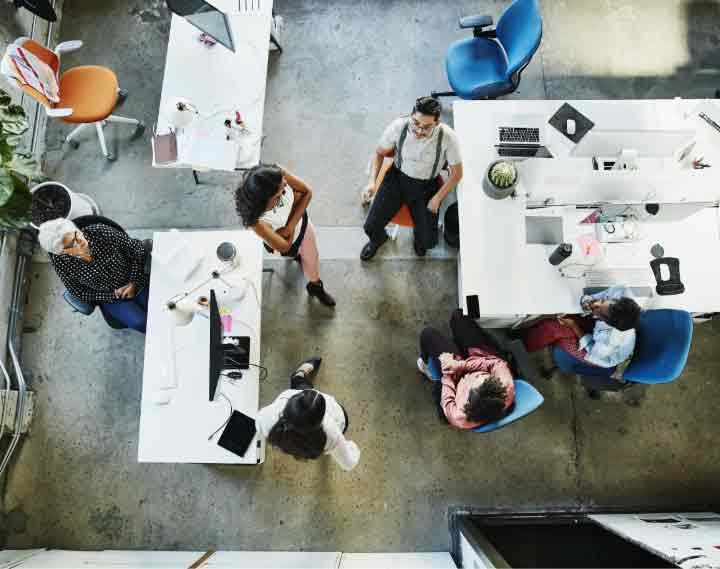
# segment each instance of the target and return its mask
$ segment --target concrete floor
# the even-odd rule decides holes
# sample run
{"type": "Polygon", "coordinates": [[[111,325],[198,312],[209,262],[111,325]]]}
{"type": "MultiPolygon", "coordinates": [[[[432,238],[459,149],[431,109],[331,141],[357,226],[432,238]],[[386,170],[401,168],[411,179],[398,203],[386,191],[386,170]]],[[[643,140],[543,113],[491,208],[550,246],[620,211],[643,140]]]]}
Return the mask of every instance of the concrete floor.
{"type": "MultiPolygon", "coordinates": [[[[524,509],[606,506],[716,509],[720,496],[720,457],[715,440],[719,425],[720,322],[698,325],[687,371],[673,384],[590,400],[570,376],[536,385],[547,399],[541,410],[516,425],[486,436],[454,430],[438,423],[428,389],[414,369],[417,333],[426,324],[444,325],[456,301],[455,261],[384,259],[362,268],[353,250],[324,264],[322,277],[340,301],[335,315],[307,301],[296,266],[285,266],[264,284],[263,361],[272,372],[260,391],[263,404],[272,401],[298,360],[316,351],[326,358],[317,384],[345,403],[352,419],[349,435],[364,451],[359,467],[345,474],[327,459],[303,464],[270,449],[265,464],[257,468],[138,464],[136,458],[143,338],[135,333],[110,331],[98,315],[88,318],[70,314],[61,298],[62,285],[46,265],[34,264],[24,340],[24,361],[39,397],[33,433],[25,440],[7,479],[3,510],[16,513],[3,527],[11,547],[238,549],[377,551],[448,550],[447,509],[455,505],[524,509]]],[[[449,6],[414,0],[364,1],[277,0],[277,11],[285,17],[284,55],[271,54],[266,114],[264,158],[296,170],[317,192],[310,212],[322,228],[360,226],[364,215],[356,202],[367,158],[386,122],[408,110],[415,97],[446,86],[441,57],[448,43],[462,35],[456,29],[456,17],[476,12],[501,13],[506,1],[458,1],[449,6]]],[[[706,1],[544,0],[545,39],[514,98],[711,96],[720,79],[715,66],[720,4],[706,1]]],[[[104,162],[90,133],[76,152],[59,147],[66,128],[53,124],[48,134],[48,174],[95,197],[107,214],[132,230],[236,225],[231,197],[239,177],[225,174],[203,175],[203,185],[195,186],[189,173],[151,169],[148,136],[131,142],[129,129],[110,127],[108,134],[120,157],[114,165],[104,162]]],[[[152,123],[157,111],[169,22],[163,1],[66,0],[61,39],[83,39],[86,46],[66,63],[92,62],[112,66],[131,95],[121,112],[152,123]]]]}

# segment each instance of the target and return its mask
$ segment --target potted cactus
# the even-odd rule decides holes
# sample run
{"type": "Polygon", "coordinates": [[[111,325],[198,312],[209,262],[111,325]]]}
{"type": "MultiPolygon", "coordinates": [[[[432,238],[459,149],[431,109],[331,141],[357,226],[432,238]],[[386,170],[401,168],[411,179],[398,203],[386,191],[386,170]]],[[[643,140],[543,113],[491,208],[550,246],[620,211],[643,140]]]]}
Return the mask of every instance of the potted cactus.
{"type": "Polygon", "coordinates": [[[502,199],[514,194],[519,176],[517,168],[513,161],[499,160],[494,162],[488,167],[484,182],[484,188],[487,195],[494,199],[502,199]]]}
{"type": "Polygon", "coordinates": [[[32,197],[29,185],[42,182],[46,179],[40,170],[38,163],[32,155],[21,150],[22,137],[30,127],[24,110],[21,106],[13,104],[8,93],[0,88],[0,230],[18,230],[28,227],[31,219],[32,197]]]}

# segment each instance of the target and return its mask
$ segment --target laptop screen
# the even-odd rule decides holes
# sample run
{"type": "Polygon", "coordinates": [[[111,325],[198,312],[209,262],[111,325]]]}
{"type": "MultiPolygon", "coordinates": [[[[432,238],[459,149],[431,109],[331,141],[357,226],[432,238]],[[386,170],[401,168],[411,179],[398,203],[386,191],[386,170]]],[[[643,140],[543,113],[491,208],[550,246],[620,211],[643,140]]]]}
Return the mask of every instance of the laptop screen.
{"type": "Polygon", "coordinates": [[[171,12],[183,17],[189,22],[208,35],[232,51],[234,51],[234,44],[232,35],[226,15],[204,0],[167,0],[167,5],[171,12]]]}

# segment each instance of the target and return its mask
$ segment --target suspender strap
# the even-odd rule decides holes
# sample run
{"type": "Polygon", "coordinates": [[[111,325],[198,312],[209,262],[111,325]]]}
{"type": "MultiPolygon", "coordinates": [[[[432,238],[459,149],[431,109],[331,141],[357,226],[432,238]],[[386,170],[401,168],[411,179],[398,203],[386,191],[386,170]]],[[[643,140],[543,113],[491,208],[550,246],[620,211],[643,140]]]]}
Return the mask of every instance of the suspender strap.
{"type": "Polygon", "coordinates": [[[441,125],[437,126],[440,130],[438,134],[438,137],[436,149],[436,155],[435,160],[431,174],[430,180],[434,180],[439,173],[437,170],[440,162],[441,153],[442,149],[442,144],[444,132],[441,125]]]}
{"type": "Polygon", "coordinates": [[[395,160],[395,164],[398,170],[401,170],[402,166],[402,149],[404,145],[407,136],[408,130],[408,124],[407,121],[401,132],[398,144],[395,160]]]}

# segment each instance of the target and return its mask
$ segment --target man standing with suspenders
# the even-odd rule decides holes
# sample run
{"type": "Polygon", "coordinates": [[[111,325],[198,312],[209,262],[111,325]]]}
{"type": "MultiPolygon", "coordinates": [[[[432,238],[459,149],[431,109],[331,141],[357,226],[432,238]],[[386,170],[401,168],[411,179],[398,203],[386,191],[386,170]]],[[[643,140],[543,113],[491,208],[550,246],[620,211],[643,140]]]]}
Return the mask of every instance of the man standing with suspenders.
{"type": "Polygon", "coordinates": [[[417,256],[424,256],[427,250],[435,246],[437,235],[437,215],[442,202],[462,177],[462,166],[457,135],[450,127],[439,122],[441,106],[438,100],[431,97],[422,97],[416,101],[410,116],[395,120],[384,131],[371,165],[370,180],[364,195],[366,199],[374,198],[363,229],[370,240],[363,248],[360,256],[363,261],[371,260],[388,238],[385,227],[403,204],[407,204],[414,222],[414,246],[417,256]],[[378,188],[376,183],[384,158],[394,156],[394,162],[378,188]],[[438,189],[436,179],[446,161],[450,168],[450,178],[438,189]]]}

